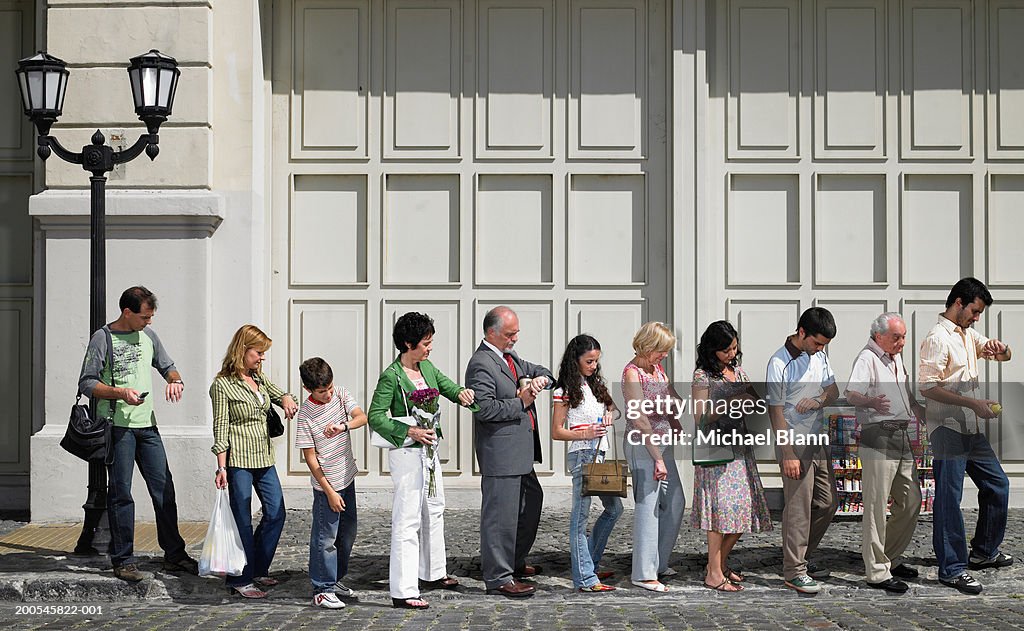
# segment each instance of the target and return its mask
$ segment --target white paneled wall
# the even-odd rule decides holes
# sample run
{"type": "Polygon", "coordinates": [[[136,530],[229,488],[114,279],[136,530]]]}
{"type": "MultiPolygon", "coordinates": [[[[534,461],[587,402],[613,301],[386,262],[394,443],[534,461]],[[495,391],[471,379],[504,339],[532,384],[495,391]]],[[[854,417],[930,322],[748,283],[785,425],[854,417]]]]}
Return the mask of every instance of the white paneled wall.
{"type": "MultiPolygon", "coordinates": [[[[918,344],[935,322],[951,285],[962,276],[973,275],[988,283],[996,301],[976,327],[984,333],[1018,345],[1024,337],[1024,257],[1017,241],[1024,224],[1024,152],[1024,127],[1019,116],[1024,96],[1024,3],[1019,0],[732,0],[703,4],[709,13],[707,81],[706,126],[699,134],[698,169],[707,185],[695,203],[709,229],[705,239],[695,239],[698,283],[707,299],[695,305],[695,335],[713,320],[728,316],[740,329],[746,367],[754,379],[762,378],[768,357],[794,329],[800,311],[817,304],[833,311],[840,331],[828,350],[835,373],[844,379],[875,315],[887,310],[904,312],[910,332],[904,360],[916,368],[918,344]]],[[[1017,475],[1024,473],[1023,438],[1009,415],[991,428],[1006,466],[1017,475]]],[[[987,367],[992,393],[1019,408],[1024,405],[1024,388],[1013,383],[1024,375],[1012,364],[987,367]]]]}
{"type": "MultiPolygon", "coordinates": [[[[390,335],[396,317],[411,310],[429,313],[437,328],[431,360],[447,375],[462,383],[466,364],[481,339],[481,321],[488,308],[505,303],[518,311],[522,331],[517,348],[523,357],[556,370],[567,340],[583,331],[596,335],[605,347],[605,375],[618,381],[635,330],[648,318],[671,321],[670,272],[664,258],[669,249],[667,99],[670,22],[665,0],[292,0],[276,3],[273,80],[272,337],[289,350],[275,377],[299,392],[297,365],[304,358],[320,354],[333,365],[337,383],[348,387],[365,409],[381,370],[396,356],[390,335]]],[[[449,487],[476,486],[471,416],[446,403],[441,456],[449,487]]],[[[564,443],[550,441],[550,401],[543,394],[538,422],[545,453],[538,472],[565,484],[564,443]]],[[[387,462],[361,433],[356,456],[366,484],[387,485],[387,462]]],[[[286,445],[290,484],[306,485],[301,453],[286,445]]]]}

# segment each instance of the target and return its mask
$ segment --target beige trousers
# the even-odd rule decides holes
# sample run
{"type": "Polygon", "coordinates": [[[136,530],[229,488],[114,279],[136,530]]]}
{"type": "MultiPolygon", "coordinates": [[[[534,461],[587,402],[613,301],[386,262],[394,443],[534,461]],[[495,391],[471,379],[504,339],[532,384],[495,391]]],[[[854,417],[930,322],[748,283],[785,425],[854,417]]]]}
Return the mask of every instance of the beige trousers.
{"type": "Polygon", "coordinates": [[[783,556],[783,576],[788,581],[807,573],[807,558],[818,546],[838,508],[835,480],[827,447],[815,447],[813,453],[808,452],[805,456],[799,456],[802,464],[802,475],[798,480],[783,476],[783,486],[785,502],[782,518],[783,556]]]}
{"type": "Polygon", "coordinates": [[[918,472],[907,434],[903,430],[889,431],[868,425],[863,429],[861,443],[862,487],[864,512],[862,524],[862,551],[866,580],[871,583],[879,583],[891,578],[891,562],[902,554],[912,539],[921,505],[921,495],[918,472]],[[892,496],[891,516],[886,520],[887,502],[892,496]]]}

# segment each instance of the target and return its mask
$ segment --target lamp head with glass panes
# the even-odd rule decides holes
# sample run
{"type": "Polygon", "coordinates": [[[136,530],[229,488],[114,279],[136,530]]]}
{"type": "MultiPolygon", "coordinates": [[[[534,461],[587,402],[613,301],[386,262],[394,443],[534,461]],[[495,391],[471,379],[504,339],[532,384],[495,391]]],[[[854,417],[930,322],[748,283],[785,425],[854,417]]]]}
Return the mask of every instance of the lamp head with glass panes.
{"type": "Polygon", "coordinates": [[[65,61],[41,51],[37,55],[20,60],[16,72],[25,114],[36,125],[39,135],[48,136],[51,125],[61,116],[62,112],[69,74],[65,61]]]}
{"type": "MultiPolygon", "coordinates": [[[[131,58],[128,70],[136,114],[145,123],[150,134],[157,134],[160,126],[171,114],[180,71],[174,58],[153,49],[147,53],[131,58]]],[[[146,150],[152,159],[158,151],[158,145],[152,144],[146,150]]]]}

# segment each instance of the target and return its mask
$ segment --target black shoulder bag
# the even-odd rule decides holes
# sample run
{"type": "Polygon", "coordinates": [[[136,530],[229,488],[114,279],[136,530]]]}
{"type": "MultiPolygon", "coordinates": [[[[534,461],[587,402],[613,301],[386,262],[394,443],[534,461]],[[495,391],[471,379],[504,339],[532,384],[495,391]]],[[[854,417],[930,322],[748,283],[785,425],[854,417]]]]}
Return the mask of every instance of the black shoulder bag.
{"type": "MultiPolygon", "coordinates": [[[[110,418],[98,418],[95,399],[91,399],[89,405],[83,405],[79,402],[83,394],[79,392],[71,409],[69,422],[64,436],[60,443],[62,449],[83,460],[102,460],[107,461],[108,447],[112,438],[113,417],[116,407],[116,400],[110,400],[110,418]]],[[[104,367],[109,366],[113,377],[112,337],[108,325],[101,328],[106,333],[107,349],[104,367]]]]}

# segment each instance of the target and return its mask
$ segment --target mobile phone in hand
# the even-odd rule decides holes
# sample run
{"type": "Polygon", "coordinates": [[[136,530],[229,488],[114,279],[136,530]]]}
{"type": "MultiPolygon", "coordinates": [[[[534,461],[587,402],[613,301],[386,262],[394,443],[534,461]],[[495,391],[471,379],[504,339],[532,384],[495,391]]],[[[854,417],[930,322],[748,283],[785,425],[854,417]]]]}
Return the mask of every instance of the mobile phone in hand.
{"type": "Polygon", "coordinates": [[[145,399],[148,396],[149,392],[143,392],[138,395],[139,400],[141,401],[145,399]]]}

